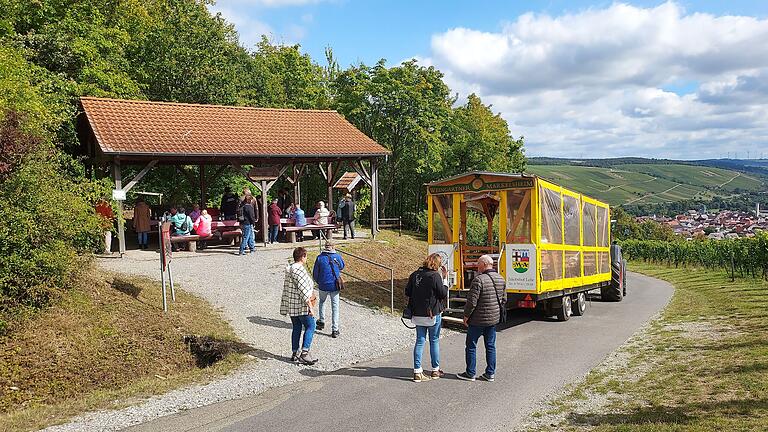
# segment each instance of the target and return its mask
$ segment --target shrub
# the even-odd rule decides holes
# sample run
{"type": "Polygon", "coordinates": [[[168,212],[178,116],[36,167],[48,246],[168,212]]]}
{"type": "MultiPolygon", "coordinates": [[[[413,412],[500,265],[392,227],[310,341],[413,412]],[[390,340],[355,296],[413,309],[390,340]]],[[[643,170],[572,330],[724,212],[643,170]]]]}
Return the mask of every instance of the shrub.
{"type": "Polygon", "coordinates": [[[44,143],[37,137],[22,130],[19,117],[14,113],[8,112],[0,130],[0,143],[19,150],[0,178],[0,281],[0,334],[6,329],[10,320],[47,305],[69,286],[69,282],[79,266],[79,253],[89,253],[99,248],[102,243],[100,221],[93,208],[92,197],[105,194],[105,184],[82,179],[72,180],[61,172],[66,158],[49,143],[44,143]]]}

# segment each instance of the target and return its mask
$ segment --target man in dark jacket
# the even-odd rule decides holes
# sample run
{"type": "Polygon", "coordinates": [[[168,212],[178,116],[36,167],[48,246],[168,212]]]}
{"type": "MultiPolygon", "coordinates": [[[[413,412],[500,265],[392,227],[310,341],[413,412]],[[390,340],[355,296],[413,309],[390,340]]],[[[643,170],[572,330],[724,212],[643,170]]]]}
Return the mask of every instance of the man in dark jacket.
{"type": "Polygon", "coordinates": [[[225,220],[237,220],[237,212],[239,204],[239,200],[237,196],[232,192],[230,187],[228,186],[224,188],[224,193],[222,197],[220,206],[220,210],[225,220]]]}
{"type": "Polygon", "coordinates": [[[241,224],[241,229],[243,234],[238,255],[243,255],[247,246],[251,253],[255,252],[254,229],[254,225],[258,220],[254,207],[254,198],[249,194],[246,195],[240,210],[243,217],[241,224]]]}
{"type": "Polygon", "coordinates": [[[351,194],[347,193],[344,198],[340,202],[338,208],[337,218],[341,220],[343,225],[344,239],[347,239],[347,232],[349,231],[353,240],[355,237],[354,227],[355,215],[355,203],[352,198],[351,194]]]}
{"type": "Polygon", "coordinates": [[[472,282],[466,301],[463,320],[467,328],[465,355],[466,359],[466,371],[456,375],[460,379],[474,382],[476,370],[476,351],[478,339],[483,336],[485,345],[487,366],[485,372],[478,378],[490,382],[494,381],[496,362],[496,351],[495,347],[496,331],[496,326],[501,320],[502,314],[506,314],[506,295],[505,280],[493,269],[493,259],[487,255],[482,255],[477,262],[478,274],[472,282]]]}

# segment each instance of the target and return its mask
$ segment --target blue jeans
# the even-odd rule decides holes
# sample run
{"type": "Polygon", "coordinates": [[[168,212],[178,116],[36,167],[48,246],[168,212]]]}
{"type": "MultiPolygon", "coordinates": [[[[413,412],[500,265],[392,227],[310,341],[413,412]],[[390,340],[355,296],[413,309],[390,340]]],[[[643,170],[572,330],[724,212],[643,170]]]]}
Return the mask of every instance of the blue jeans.
{"type": "Polygon", "coordinates": [[[253,226],[249,224],[242,224],[242,238],[240,246],[239,252],[242,256],[247,245],[251,252],[255,252],[255,248],[254,233],[253,226]]]}
{"type": "Polygon", "coordinates": [[[331,301],[332,319],[332,331],[339,331],[339,299],[340,291],[326,291],[320,290],[319,301],[319,321],[324,323],[324,306],[326,299],[330,296],[331,301]]]}
{"type": "Polygon", "coordinates": [[[141,245],[147,245],[148,243],[148,232],[139,232],[138,234],[137,232],[138,240],[138,244],[141,245]]]}
{"type": "Polygon", "coordinates": [[[496,334],[496,326],[489,326],[485,327],[469,325],[467,330],[465,354],[466,356],[466,373],[470,376],[475,376],[476,372],[476,351],[479,338],[483,336],[485,345],[487,366],[485,372],[489,376],[494,376],[496,365],[496,350],[495,346],[496,334]]]}
{"type": "Polygon", "coordinates": [[[302,328],[304,329],[304,333],[303,342],[301,346],[302,350],[307,351],[309,350],[314,336],[316,326],[314,317],[309,315],[304,315],[300,316],[291,317],[293,327],[292,334],[292,351],[295,352],[299,351],[302,328]]]}
{"type": "Polygon", "coordinates": [[[270,225],[269,228],[269,241],[270,243],[274,243],[278,241],[279,227],[279,225],[270,225]]]}
{"type": "Polygon", "coordinates": [[[421,367],[423,350],[426,340],[427,334],[429,337],[430,357],[433,370],[439,369],[439,339],[441,324],[441,316],[437,314],[434,326],[429,327],[423,326],[416,326],[416,341],[413,352],[414,360],[414,373],[418,373],[422,372],[422,365],[421,367]]]}

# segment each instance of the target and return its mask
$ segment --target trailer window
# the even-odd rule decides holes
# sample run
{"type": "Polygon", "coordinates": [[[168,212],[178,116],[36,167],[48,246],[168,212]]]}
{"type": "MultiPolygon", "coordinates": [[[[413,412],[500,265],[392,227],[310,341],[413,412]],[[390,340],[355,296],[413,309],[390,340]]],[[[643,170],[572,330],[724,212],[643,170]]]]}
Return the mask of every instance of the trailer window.
{"type": "Polygon", "coordinates": [[[577,198],[567,195],[563,195],[564,232],[565,236],[565,244],[572,245],[580,245],[580,231],[579,208],[579,201],[577,198]]]}
{"type": "Polygon", "coordinates": [[[433,203],[432,207],[433,211],[432,220],[433,244],[448,244],[453,242],[452,229],[453,212],[452,209],[452,195],[432,195],[433,203]]]}
{"type": "Polygon", "coordinates": [[[549,250],[541,250],[541,277],[543,281],[558,280],[562,279],[563,275],[563,251],[549,250]]]}
{"type": "Polygon", "coordinates": [[[608,241],[609,236],[608,235],[609,226],[608,215],[608,209],[604,207],[598,207],[597,210],[598,237],[598,245],[604,247],[609,246],[608,241]]]}
{"type": "Polygon", "coordinates": [[[565,278],[575,278],[581,276],[581,272],[580,251],[566,251],[565,256],[566,264],[565,262],[566,271],[565,278]]]}
{"type": "Polygon", "coordinates": [[[539,190],[542,222],[541,223],[541,243],[563,244],[562,215],[562,205],[560,193],[544,187],[540,186],[539,190]]]}
{"type": "MultiPolygon", "coordinates": [[[[596,237],[596,205],[586,202],[583,203],[582,229],[584,238],[583,239],[583,246],[597,246],[596,237]]],[[[586,267],[586,260],[585,265],[586,267]]]]}
{"type": "Polygon", "coordinates": [[[507,191],[507,224],[506,243],[531,243],[531,201],[532,189],[525,190],[511,190],[507,191]]]}
{"type": "Polygon", "coordinates": [[[599,262],[599,272],[602,273],[608,273],[611,271],[610,268],[610,257],[609,252],[598,252],[599,262]]]}
{"type": "Polygon", "coordinates": [[[584,276],[590,276],[594,275],[598,273],[597,264],[597,254],[594,252],[585,252],[583,257],[584,261],[584,276]]]}

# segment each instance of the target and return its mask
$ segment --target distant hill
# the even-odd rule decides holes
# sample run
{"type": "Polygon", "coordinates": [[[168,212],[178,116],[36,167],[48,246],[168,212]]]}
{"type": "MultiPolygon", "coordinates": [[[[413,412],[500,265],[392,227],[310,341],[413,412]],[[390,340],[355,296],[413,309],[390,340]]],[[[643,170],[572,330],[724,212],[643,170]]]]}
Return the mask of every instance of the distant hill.
{"type": "Polygon", "coordinates": [[[593,159],[530,158],[527,171],[572,189],[614,205],[631,205],[674,202],[686,200],[706,201],[718,197],[730,197],[749,192],[760,192],[765,190],[768,179],[768,161],[709,160],[697,161],[679,161],[662,159],[629,158],[593,159]]]}

